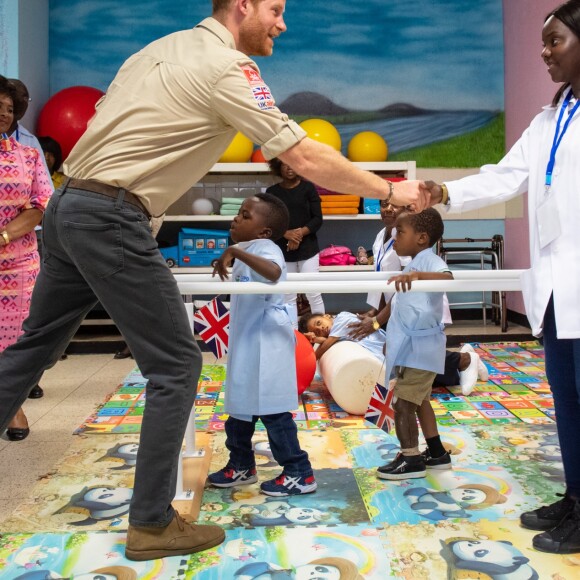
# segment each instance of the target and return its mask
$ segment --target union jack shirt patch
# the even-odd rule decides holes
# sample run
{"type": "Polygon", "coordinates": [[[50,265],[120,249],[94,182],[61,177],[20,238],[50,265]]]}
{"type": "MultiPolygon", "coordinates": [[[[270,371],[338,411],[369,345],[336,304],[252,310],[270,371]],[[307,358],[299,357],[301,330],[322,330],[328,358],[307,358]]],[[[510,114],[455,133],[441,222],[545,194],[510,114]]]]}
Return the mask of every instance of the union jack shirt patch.
{"type": "Polygon", "coordinates": [[[254,98],[257,102],[261,110],[262,109],[270,109],[275,106],[275,102],[273,97],[268,86],[266,85],[252,86],[252,90],[254,98]]]}

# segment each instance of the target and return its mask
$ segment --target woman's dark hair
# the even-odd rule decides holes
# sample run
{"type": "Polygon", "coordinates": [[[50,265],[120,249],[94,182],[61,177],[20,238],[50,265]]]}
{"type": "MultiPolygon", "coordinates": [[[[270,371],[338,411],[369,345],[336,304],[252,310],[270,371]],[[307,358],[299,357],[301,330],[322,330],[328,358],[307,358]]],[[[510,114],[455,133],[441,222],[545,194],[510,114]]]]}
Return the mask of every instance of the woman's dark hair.
{"type": "Polygon", "coordinates": [[[4,76],[0,75],[0,95],[4,95],[8,96],[12,100],[13,106],[14,115],[16,119],[17,98],[18,98],[16,89],[12,83],[4,76]]]}
{"type": "Polygon", "coordinates": [[[44,152],[48,152],[52,154],[55,160],[53,167],[49,168],[51,172],[58,171],[62,164],[62,152],[61,147],[56,140],[49,136],[41,136],[37,138],[44,152]]]}
{"type": "MultiPolygon", "coordinates": [[[[566,26],[580,39],[580,0],[570,0],[562,4],[552,11],[547,15],[544,22],[553,16],[562,22],[566,26]]],[[[566,83],[559,88],[552,102],[555,107],[560,100],[563,94],[570,85],[570,83],[566,83]]],[[[577,97],[580,95],[574,95],[577,97]]]]}
{"type": "Polygon", "coordinates": [[[267,162],[272,173],[278,177],[282,177],[281,172],[282,161],[278,158],[274,158],[272,159],[267,162]]]}

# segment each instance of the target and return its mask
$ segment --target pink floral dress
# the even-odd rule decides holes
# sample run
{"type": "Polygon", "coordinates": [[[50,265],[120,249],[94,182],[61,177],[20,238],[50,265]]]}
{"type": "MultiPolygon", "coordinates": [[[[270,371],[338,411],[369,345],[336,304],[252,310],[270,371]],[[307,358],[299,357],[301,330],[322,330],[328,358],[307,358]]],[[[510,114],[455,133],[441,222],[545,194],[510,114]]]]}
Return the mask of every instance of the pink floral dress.
{"type": "MultiPolygon", "coordinates": [[[[31,296],[40,265],[35,231],[34,230],[0,247],[0,352],[15,342],[22,332],[22,324],[28,315],[31,296]]],[[[11,138],[0,140],[0,231],[4,230],[9,223],[25,209],[35,208],[44,211],[53,190],[51,179],[47,173],[39,152],[33,148],[21,145],[11,138]]]]}

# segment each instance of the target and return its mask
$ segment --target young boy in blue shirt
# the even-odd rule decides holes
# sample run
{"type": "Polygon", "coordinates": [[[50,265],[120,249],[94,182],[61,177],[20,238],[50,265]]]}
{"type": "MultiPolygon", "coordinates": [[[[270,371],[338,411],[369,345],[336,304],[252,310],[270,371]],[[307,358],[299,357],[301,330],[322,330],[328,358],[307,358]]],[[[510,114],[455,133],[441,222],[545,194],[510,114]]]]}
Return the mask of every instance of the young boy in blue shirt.
{"type": "Polygon", "coordinates": [[[419,432],[417,422],[417,413],[424,401],[429,401],[434,377],[444,371],[446,339],[441,322],[443,309],[443,293],[407,292],[414,280],[449,280],[453,278],[446,263],[432,251],[432,247],[443,235],[444,227],[440,214],[432,207],[418,214],[403,213],[397,218],[396,225],[397,234],[393,246],[398,255],[413,258],[400,275],[389,278],[389,284],[394,282],[397,293],[391,301],[391,311],[386,333],[387,357],[386,376],[390,376],[393,371],[396,379],[393,404],[396,434],[402,449],[393,462],[379,468],[377,474],[380,479],[399,480],[424,477],[426,473],[425,457],[419,451],[419,432]]]}
{"type": "MultiPolygon", "coordinates": [[[[272,496],[285,496],[312,493],[317,487],[308,455],[299,445],[296,425],[290,412],[298,407],[298,399],[295,357],[295,336],[290,316],[284,304],[284,294],[234,294],[231,298],[229,343],[224,411],[230,415],[225,424],[226,446],[230,453],[229,461],[224,468],[208,476],[208,481],[215,487],[229,487],[257,482],[254,452],[251,441],[257,420],[261,419],[266,429],[273,457],[284,469],[276,479],[263,482],[260,487],[263,493],[272,496]]],[[[287,273],[283,254],[273,240],[279,239],[288,228],[288,211],[284,203],[271,194],[262,193],[245,199],[230,228],[230,236],[235,244],[227,248],[219,259],[214,261],[214,275],[218,274],[222,280],[228,278],[228,268],[233,262],[232,277],[235,282],[274,282],[286,280],[287,273]]]]}

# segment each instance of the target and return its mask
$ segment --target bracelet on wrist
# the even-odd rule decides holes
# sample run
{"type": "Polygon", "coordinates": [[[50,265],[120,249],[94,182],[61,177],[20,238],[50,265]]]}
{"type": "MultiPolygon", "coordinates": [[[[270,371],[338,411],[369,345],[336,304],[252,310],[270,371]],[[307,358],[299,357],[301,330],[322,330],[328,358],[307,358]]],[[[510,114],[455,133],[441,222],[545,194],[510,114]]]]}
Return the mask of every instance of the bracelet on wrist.
{"type": "Polygon", "coordinates": [[[389,192],[386,199],[384,200],[387,205],[391,203],[392,198],[394,194],[394,184],[392,181],[386,180],[389,186],[389,192]]]}
{"type": "Polygon", "coordinates": [[[4,243],[5,246],[9,244],[11,240],[9,233],[8,234],[7,230],[4,230],[0,232],[0,236],[2,236],[4,243]]]}
{"type": "Polygon", "coordinates": [[[450,204],[449,203],[449,192],[447,187],[445,184],[441,184],[442,196],[441,204],[446,205],[450,204]]]}

